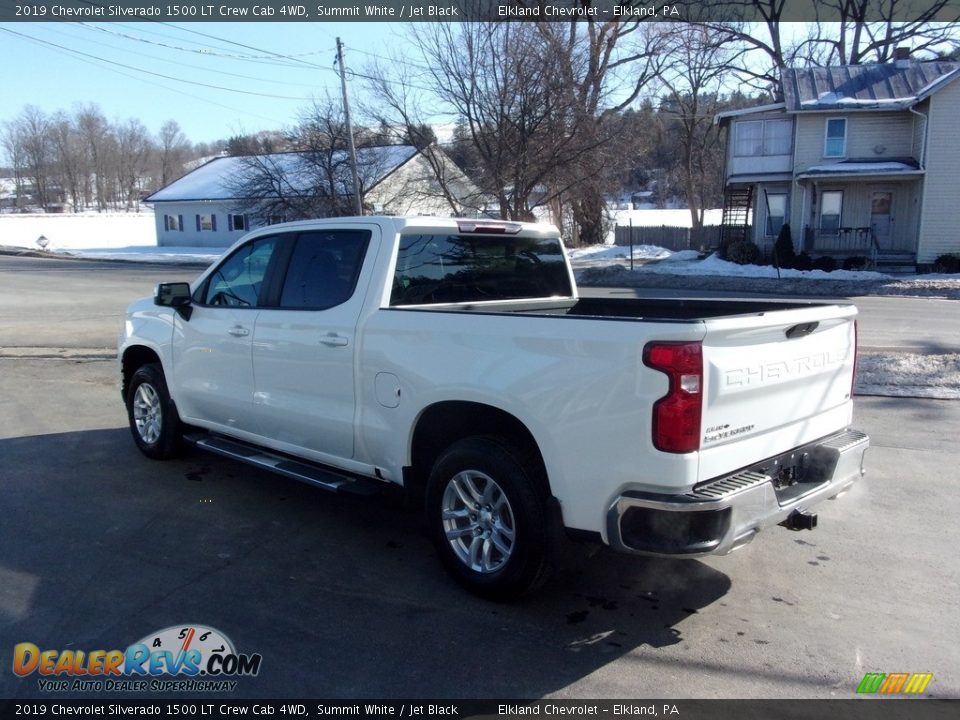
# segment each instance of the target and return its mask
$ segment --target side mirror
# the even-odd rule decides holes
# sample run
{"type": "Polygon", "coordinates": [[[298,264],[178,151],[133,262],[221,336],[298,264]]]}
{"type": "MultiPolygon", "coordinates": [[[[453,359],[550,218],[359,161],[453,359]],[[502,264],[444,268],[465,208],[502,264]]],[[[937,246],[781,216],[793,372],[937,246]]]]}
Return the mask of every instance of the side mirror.
{"type": "Polygon", "coordinates": [[[191,292],[189,283],[185,282],[174,282],[170,283],[161,283],[156,286],[154,297],[154,301],[155,305],[175,308],[178,312],[185,320],[189,320],[192,309],[190,306],[191,302],[191,292]]]}

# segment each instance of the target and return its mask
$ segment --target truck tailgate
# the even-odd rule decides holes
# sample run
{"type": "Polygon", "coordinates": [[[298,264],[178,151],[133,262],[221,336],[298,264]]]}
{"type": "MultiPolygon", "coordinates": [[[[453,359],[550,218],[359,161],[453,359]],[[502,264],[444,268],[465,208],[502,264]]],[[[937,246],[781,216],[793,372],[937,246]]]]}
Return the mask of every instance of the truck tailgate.
{"type": "Polygon", "coordinates": [[[849,426],[852,408],[851,391],[856,353],[855,306],[816,306],[815,307],[708,320],[703,341],[704,397],[701,430],[702,435],[698,478],[700,482],[721,476],[764,458],[768,458],[849,426]]]}

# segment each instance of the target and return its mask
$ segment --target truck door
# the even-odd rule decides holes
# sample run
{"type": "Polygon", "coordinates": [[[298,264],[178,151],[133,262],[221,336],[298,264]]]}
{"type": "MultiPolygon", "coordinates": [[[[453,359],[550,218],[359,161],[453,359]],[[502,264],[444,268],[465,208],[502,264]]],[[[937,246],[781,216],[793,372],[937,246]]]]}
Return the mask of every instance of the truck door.
{"type": "Polygon", "coordinates": [[[380,239],[376,228],[370,225],[307,231],[297,235],[275,307],[263,308],[257,318],[252,349],[255,380],[254,405],[262,435],[277,443],[290,445],[292,449],[305,449],[338,458],[352,458],[354,443],[356,329],[380,239]]]}
{"type": "Polygon", "coordinates": [[[226,429],[254,432],[252,340],[265,278],[279,243],[278,236],[269,236],[246,243],[221,262],[196,292],[189,321],[176,315],[173,338],[174,370],[172,379],[175,399],[182,418],[215,424],[226,429]]]}

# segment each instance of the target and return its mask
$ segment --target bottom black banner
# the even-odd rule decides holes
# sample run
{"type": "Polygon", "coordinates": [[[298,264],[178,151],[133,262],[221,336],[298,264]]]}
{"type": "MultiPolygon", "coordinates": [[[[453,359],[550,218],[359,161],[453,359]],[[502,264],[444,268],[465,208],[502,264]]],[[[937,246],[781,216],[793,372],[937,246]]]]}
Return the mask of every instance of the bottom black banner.
{"type": "Polygon", "coordinates": [[[358,718],[366,720],[374,718],[513,719],[555,720],[559,718],[622,718],[632,720],[651,718],[694,720],[834,720],[900,720],[936,720],[960,717],[960,700],[885,698],[841,700],[537,700],[433,700],[429,701],[389,700],[215,700],[208,698],[192,700],[130,700],[50,699],[39,700],[0,700],[0,720],[12,718],[83,717],[125,717],[202,718],[251,716],[315,718],[320,717],[358,718]]]}

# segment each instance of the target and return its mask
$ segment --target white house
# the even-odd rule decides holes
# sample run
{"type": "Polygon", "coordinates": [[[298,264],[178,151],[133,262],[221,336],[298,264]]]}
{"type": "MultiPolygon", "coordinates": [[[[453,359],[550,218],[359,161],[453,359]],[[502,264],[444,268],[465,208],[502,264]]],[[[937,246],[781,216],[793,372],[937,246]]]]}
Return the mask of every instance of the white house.
{"type": "Polygon", "coordinates": [[[717,121],[727,127],[726,187],[724,230],[726,242],[745,236],[769,251],[783,224],[790,223],[795,249],[815,255],[872,256],[882,265],[912,267],[930,265],[942,253],[960,253],[958,225],[957,172],[960,167],[960,144],[956,140],[960,107],[960,62],[917,62],[901,51],[896,62],[850,66],[785,69],[781,78],[784,102],[718,114],[717,121]]]}
{"type": "MultiPolygon", "coordinates": [[[[315,197],[331,194],[315,188],[317,174],[310,171],[305,155],[300,153],[279,153],[269,155],[217,157],[193,170],[145,199],[155,209],[157,246],[227,247],[247,231],[258,225],[254,217],[244,211],[250,204],[249,199],[237,197],[237,179],[256,165],[275,171],[273,181],[283,186],[279,191],[315,197]]],[[[403,215],[471,215],[479,212],[480,193],[474,184],[435,145],[430,151],[444,179],[443,184],[437,180],[438,172],[424,153],[409,144],[357,148],[358,167],[365,211],[380,214],[403,215]]],[[[334,151],[331,165],[337,164],[336,192],[341,196],[350,194],[352,186],[344,151],[334,151]]],[[[292,219],[279,214],[265,218],[265,225],[292,219]]]]}

